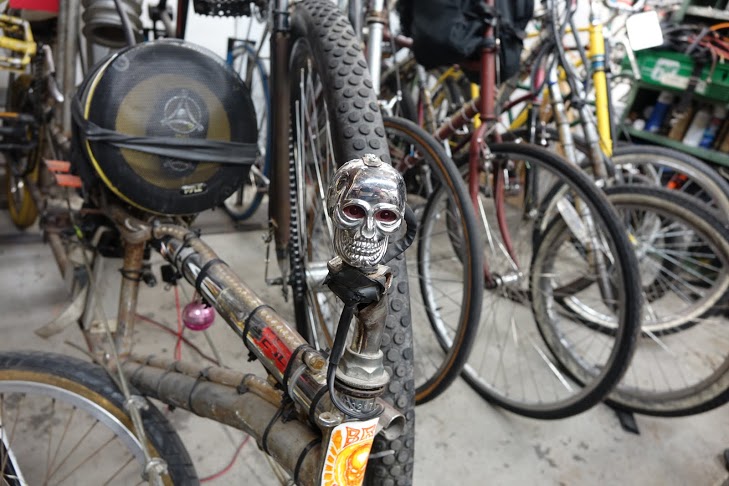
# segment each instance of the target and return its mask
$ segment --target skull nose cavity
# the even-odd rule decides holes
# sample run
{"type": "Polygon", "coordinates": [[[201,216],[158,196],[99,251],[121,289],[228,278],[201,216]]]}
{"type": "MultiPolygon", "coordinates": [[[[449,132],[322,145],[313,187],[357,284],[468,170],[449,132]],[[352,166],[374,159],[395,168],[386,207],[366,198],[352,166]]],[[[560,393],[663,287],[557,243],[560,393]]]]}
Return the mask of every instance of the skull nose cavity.
{"type": "Polygon", "coordinates": [[[376,235],[376,227],[375,222],[373,218],[366,218],[366,220],[362,226],[361,231],[362,236],[368,239],[373,239],[376,235]]]}

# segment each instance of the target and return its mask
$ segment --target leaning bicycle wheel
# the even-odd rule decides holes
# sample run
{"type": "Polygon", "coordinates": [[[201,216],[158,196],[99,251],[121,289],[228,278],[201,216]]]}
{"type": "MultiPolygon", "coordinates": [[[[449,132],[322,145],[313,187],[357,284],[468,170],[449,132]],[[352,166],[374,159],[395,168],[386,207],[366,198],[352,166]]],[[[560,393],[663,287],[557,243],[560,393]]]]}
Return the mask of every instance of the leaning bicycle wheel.
{"type": "Polygon", "coordinates": [[[635,270],[637,263],[626,235],[606,198],[586,176],[559,157],[534,145],[506,143],[489,145],[490,153],[478,176],[479,188],[478,209],[481,216],[482,236],[486,264],[482,322],[463,376],[484,398],[517,413],[541,419],[563,418],[582,412],[602,400],[620,379],[628,365],[639,330],[640,314],[640,286],[635,270]],[[554,185],[566,185],[569,196],[562,197],[550,224],[565,221],[564,227],[545,258],[538,258],[540,207],[554,185]],[[610,314],[618,324],[614,332],[607,334],[586,326],[579,317],[562,309],[557,302],[565,294],[577,293],[597,310],[610,314]],[[588,372],[578,380],[559,366],[561,359],[555,353],[567,348],[588,372]],[[529,187],[530,181],[538,181],[538,187],[529,187]]]}
{"type": "MultiPolygon", "coordinates": [[[[342,305],[323,283],[327,271],[326,262],[333,257],[331,222],[326,210],[326,197],[329,183],[339,165],[368,153],[374,154],[390,162],[381,115],[372,90],[366,63],[355,35],[345,16],[329,0],[305,0],[295,4],[291,19],[291,53],[290,58],[292,159],[291,172],[291,281],[298,330],[315,346],[321,349],[329,347],[342,305]]],[[[404,256],[400,255],[388,263],[395,277],[389,291],[390,309],[382,341],[385,366],[391,377],[383,397],[403,412],[407,420],[403,435],[392,442],[377,435],[372,451],[384,455],[369,461],[366,481],[370,484],[399,483],[408,484],[412,481],[414,437],[414,413],[413,354],[408,280],[404,256]]]]}
{"type": "MultiPolygon", "coordinates": [[[[729,218],[729,183],[706,163],[689,155],[673,149],[651,145],[619,144],[613,149],[612,162],[621,175],[622,179],[621,184],[638,184],[659,186],[684,193],[699,199],[706,205],[715,209],[718,216],[724,219],[729,218]]],[[[537,131],[538,144],[560,153],[561,149],[558,132],[551,128],[543,128],[537,131]]],[[[588,158],[589,148],[582,137],[575,136],[575,147],[583,157],[579,165],[587,171],[591,170],[592,163],[588,158]]],[[[529,131],[522,128],[509,135],[518,138],[529,138],[529,131]]]]}
{"type": "Polygon", "coordinates": [[[249,89],[255,110],[259,137],[257,142],[259,155],[255,163],[251,168],[249,176],[237,190],[223,202],[223,207],[232,219],[236,221],[242,221],[251,217],[256,211],[266,195],[268,184],[267,174],[269,173],[270,155],[269,119],[270,105],[269,82],[267,71],[263,61],[258,56],[258,52],[250,44],[244,43],[232,50],[233,65],[249,89]]]}
{"type": "MultiPolygon", "coordinates": [[[[37,219],[39,213],[26,182],[28,179],[34,182],[38,180],[41,146],[44,141],[42,135],[37,141],[38,145],[30,151],[19,149],[12,150],[4,153],[6,172],[5,176],[6,194],[8,201],[8,208],[11,220],[18,229],[25,229],[33,225],[37,219]]],[[[32,76],[25,74],[13,79],[8,94],[8,111],[19,113],[33,113],[33,106],[30,100],[31,86],[33,82],[32,76]]]]}
{"type": "Polygon", "coordinates": [[[641,338],[629,369],[620,383],[609,396],[610,402],[638,413],[668,416],[676,416],[701,413],[729,402],[729,330],[726,311],[729,298],[729,230],[718,217],[691,197],[671,190],[640,186],[608,188],[608,195],[634,241],[643,282],[644,306],[641,338]]]}
{"type": "Polygon", "coordinates": [[[394,166],[403,173],[407,185],[410,204],[420,216],[417,245],[408,252],[408,261],[410,269],[417,268],[417,272],[411,272],[410,287],[420,289],[420,293],[411,295],[414,322],[423,324],[414,327],[416,403],[420,404],[437,397],[458,377],[468,356],[479,323],[483,293],[482,276],[483,261],[476,218],[470,198],[456,166],[438,143],[419,126],[407,119],[386,117],[384,122],[394,166]],[[449,344],[437,338],[444,333],[454,336],[449,344]],[[442,331],[434,333],[426,323],[442,331]],[[451,220],[456,223],[449,226],[446,221],[451,220]]]}
{"type": "MultiPolygon", "coordinates": [[[[105,484],[122,485],[146,483],[142,478],[146,462],[143,451],[124,406],[124,397],[104,370],[95,365],[63,355],[33,352],[0,353],[0,479],[0,484],[105,484]]],[[[161,458],[167,463],[168,473],[163,479],[165,484],[199,484],[191,459],[173,428],[158,410],[149,402],[149,408],[141,413],[151,456],[161,458]]]]}
{"type": "Polygon", "coordinates": [[[649,176],[649,181],[653,184],[686,194],[698,199],[708,206],[715,209],[716,215],[725,220],[729,219],[729,184],[722,176],[706,163],[689,155],[669,148],[646,145],[618,145],[613,152],[613,163],[625,174],[638,174],[634,177],[627,177],[624,183],[640,182],[640,175],[649,176]]]}

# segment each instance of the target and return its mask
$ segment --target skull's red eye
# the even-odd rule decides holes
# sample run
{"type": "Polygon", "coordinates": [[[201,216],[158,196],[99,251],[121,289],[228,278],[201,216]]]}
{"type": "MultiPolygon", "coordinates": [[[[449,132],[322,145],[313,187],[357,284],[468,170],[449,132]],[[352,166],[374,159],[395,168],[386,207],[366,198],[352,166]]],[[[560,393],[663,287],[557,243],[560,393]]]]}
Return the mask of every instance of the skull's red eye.
{"type": "Polygon", "coordinates": [[[361,206],[355,205],[346,206],[343,210],[344,214],[353,219],[361,219],[365,217],[365,210],[361,206]]]}
{"type": "Polygon", "coordinates": [[[396,213],[393,211],[387,210],[383,210],[378,212],[375,216],[377,220],[384,222],[389,223],[396,221],[398,217],[396,213]]]}

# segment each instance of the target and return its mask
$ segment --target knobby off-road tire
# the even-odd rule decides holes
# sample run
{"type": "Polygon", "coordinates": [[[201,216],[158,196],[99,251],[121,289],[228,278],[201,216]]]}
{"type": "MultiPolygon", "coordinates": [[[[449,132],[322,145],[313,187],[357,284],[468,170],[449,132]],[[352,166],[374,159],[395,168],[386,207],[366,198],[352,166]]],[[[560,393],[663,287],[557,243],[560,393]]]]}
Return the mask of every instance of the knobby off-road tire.
{"type": "MultiPolygon", "coordinates": [[[[337,323],[342,305],[318,279],[311,279],[313,264],[323,265],[334,256],[324,201],[331,177],[341,164],[369,153],[379,156],[387,163],[391,162],[381,114],[373,92],[367,66],[351,25],[334,4],[326,0],[305,0],[296,4],[291,17],[291,52],[289,70],[291,89],[291,180],[292,184],[291,247],[291,282],[299,332],[321,349],[329,347],[326,337],[337,323]]],[[[404,254],[388,263],[395,277],[389,292],[390,310],[382,343],[385,366],[391,378],[383,397],[406,416],[407,422],[403,433],[397,440],[389,441],[377,436],[371,453],[391,452],[369,461],[366,479],[367,484],[388,485],[411,484],[414,458],[414,412],[413,347],[408,280],[404,254]]]]}
{"type": "Polygon", "coordinates": [[[384,121],[394,166],[402,172],[408,185],[409,201],[419,218],[417,245],[413,245],[408,255],[411,288],[420,289],[420,294],[411,296],[416,325],[414,329],[416,401],[420,405],[442,394],[459,375],[468,357],[480,320],[483,291],[483,258],[474,208],[457,167],[434,138],[413,122],[403,118],[386,117],[384,121]],[[447,333],[452,339],[442,339],[447,333]]]}

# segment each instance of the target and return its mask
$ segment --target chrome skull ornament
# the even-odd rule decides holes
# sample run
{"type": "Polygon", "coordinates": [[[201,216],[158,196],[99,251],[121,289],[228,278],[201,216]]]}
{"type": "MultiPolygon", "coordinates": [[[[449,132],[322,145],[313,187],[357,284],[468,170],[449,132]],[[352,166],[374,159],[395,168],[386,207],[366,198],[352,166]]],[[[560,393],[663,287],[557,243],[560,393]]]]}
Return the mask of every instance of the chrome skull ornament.
{"type": "Polygon", "coordinates": [[[327,210],[334,227],[334,250],[343,262],[357,268],[372,268],[377,266],[384,257],[390,236],[401,227],[404,215],[406,200],[405,183],[398,171],[375,155],[367,154],[361,158],[350,161],[341,166],[335,174],[329,188],[327,200],[327,210]]]}

